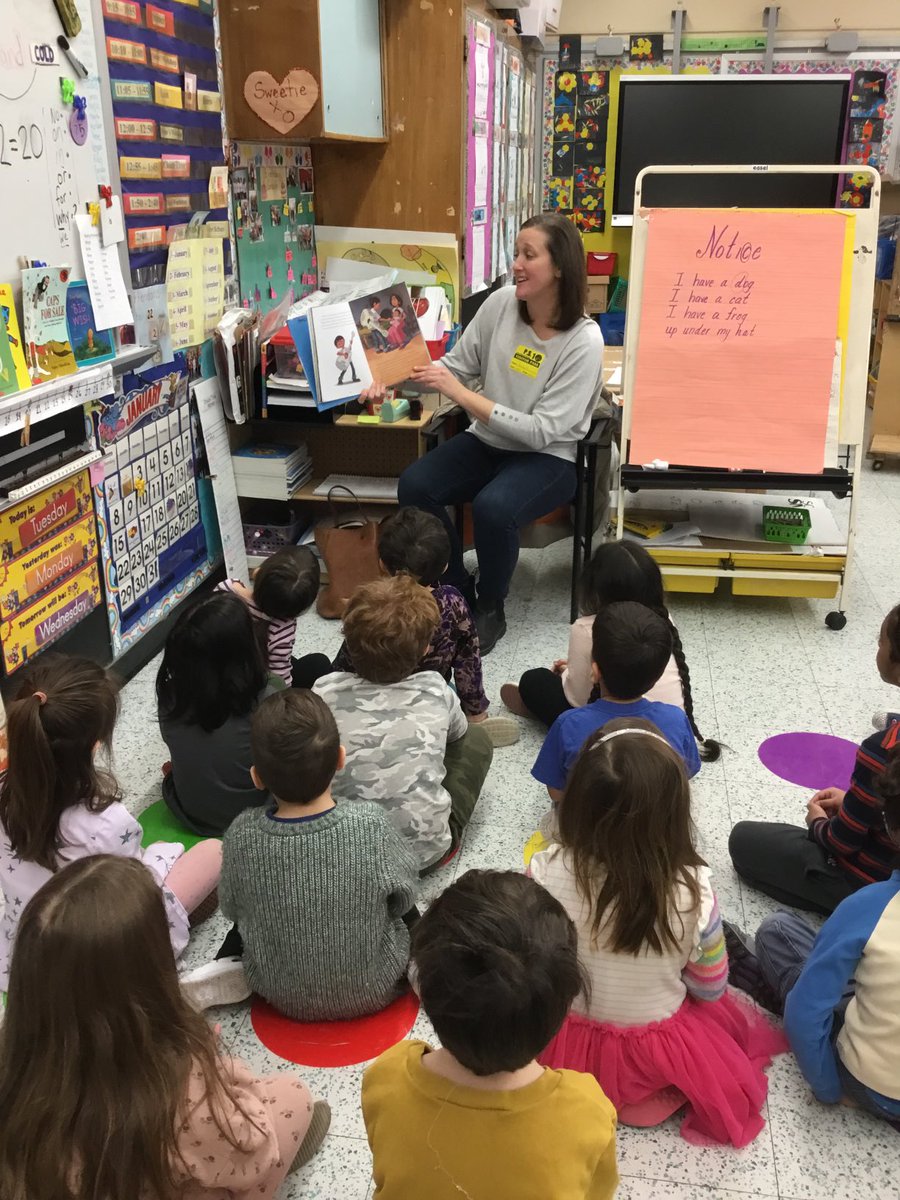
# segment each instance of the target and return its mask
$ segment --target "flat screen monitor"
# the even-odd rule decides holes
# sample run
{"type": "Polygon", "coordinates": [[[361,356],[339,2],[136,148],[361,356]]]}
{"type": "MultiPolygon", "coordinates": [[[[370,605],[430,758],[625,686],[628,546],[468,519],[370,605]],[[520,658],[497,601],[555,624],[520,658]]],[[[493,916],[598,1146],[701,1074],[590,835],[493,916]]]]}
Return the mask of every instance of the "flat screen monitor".
{"type": "MultiPolygon", "coordinates": [[[[840,164],[843,157],[851,75],[815,76],[766,75],[734,77],[692,76],[622,77],[619,88],[617,138],[612,215],[613,225],[632,224],[635,181],[640,170],[650,165],[840,164]]],[[[641,203],[648,207],[832,207],[836,201],[839,175],[757,175],[664,175],[644,180],[641,203]]]]}

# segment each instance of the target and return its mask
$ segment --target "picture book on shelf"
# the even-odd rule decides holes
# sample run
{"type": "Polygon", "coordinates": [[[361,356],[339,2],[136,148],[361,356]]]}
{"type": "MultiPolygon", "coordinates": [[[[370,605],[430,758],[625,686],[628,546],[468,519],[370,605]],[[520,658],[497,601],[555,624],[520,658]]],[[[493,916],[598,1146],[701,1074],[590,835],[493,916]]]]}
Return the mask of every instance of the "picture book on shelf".
{"type": "Polygon", "coordinates": [[[22,339],[15,308],[12,284],[0,284],[0,397],[7,396],[29,387],[31,382],[26,363],[22,339]]]}
{"type": "Polygon", "coordinates": [[[77,364],[69,338],[66,317],[66,292],[70,275],[69,268],[38,267],[22,270],[22,289],[23,317],[26,360],[33,385],[71,374],[77,370],[77,364]]]}
{"type": "Polygon", "coordinates": [[[69,341],[78,365],[91,365],[111,359],[116,355],[112,329],[97,330],[95,317],[86,281],[70,281],[65,294],[66,320],[69,341]]]}

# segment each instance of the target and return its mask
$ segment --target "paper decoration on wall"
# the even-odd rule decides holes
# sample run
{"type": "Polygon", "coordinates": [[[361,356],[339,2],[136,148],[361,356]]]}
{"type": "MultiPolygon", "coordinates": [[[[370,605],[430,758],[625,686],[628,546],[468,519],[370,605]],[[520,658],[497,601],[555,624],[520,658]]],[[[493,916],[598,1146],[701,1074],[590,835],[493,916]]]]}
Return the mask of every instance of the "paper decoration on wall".
{"type": "MultiPolygon", "coordinates": [[[[857,70],[854,74],[848,123],[846,162],[855,165],[868,165],[880,170],[886,115],[886,73],[878,70],[857,70]]],[[[849,208],[869,207],[872,183],[868,175],[845,176],[841,197],[841,206],[849,208]]]]}
{"type": "Polygon", "coordinates": [[[280,133],[285,134],[301,122],[312,110],[319,98],[319,85],[310,72],[304,69],[293,68],[280,83],[267,71],[254,71],[245,79],[244,96],[247,104],[260,119],[280,133]]]}
{"type": "Polygon", "coordinates": [[[417,276],[424,273],[433,276],[433,283],[443,286],[453,307],[453,320],[459,320],[460,269],[456,237],[448,233],[321,226],[316,230],[317,256],[323,268],[330,258],[340,258],[400,270],[402,279],[406,274],[412,274],[412,283],[418,282],[417,276]]]}
{"type": "Polygon", "coordinates": [[[580,35],[573,35],[561,35],[559,39],[559,64],[561,68],[579,68],[581,63],[582,39],[580,35]]]}
{"type": "Polygon", "coordinates": [[[663,34],[632,34],[629,40],[629,59],[633,62],[661,62],[663,55],[663,34]]]}
{"type": "Polygon", "coordinates": [[[316,288],[315,268],[313,175],[311,151],[308,146],[275,147],[249,143],[235,143],[232,148],[232,206],[241,300],[245,308],[257,307],[266,314],[293,288],[295,298],[300,299],[316,288]]]}
{"type": "Polygon", "coordinates": [[[553,141],[551,149],[548,188],[549,207],[572,218],[581,232],[602,232],[605,227],[604,201],[609,107],[609,82],[608,71],[592,70],[558,70],[555,76],[553,122],[553,141]]]}
{"type": "Polygon", "coordinates": [[[853,215],[836,211],[785,212],[671,209],[650,211],[638,339],[629,461],[641,464],[659,460],[686,465],[821,473],[824,463],[844,264],[852,251],[853,215]],[[791,378],[791,403],[785,406],[780,380],[791,378]],[[801,274],[791,265],[799,260],[805,265],[801,274]]]}

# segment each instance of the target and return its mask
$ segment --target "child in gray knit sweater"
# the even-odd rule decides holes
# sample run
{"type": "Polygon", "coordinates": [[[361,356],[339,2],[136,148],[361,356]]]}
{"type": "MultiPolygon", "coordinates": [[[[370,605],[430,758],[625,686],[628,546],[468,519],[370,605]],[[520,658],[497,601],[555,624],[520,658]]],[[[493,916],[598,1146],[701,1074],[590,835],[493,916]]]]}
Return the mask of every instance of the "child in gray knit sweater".
{"type": "Polygon", "coordinates": [[[208,1007],[255,991],[287,1016],[304,1021],[348,1018],[376,1012],[392,1001],[404,987],[410,945],[407,925],[416,915],[417,864],[379,805],[372,803],[335,803],[331,793],[332,777],[343,768],[345,756],[333,715],[323,700],[308,690],[285,689],[261,703],[252,718],[251,735],[254,783],[270,791],[274,804],[244,811],[231,825],[224,840],[219,896],[222,913],[234,922],[244,943],[242,958],[221,959],[182,982],[197,1007],[208,1007]],[[242,989],[236,985],[235,975],[243,970],[247,979],[242,989]]]}

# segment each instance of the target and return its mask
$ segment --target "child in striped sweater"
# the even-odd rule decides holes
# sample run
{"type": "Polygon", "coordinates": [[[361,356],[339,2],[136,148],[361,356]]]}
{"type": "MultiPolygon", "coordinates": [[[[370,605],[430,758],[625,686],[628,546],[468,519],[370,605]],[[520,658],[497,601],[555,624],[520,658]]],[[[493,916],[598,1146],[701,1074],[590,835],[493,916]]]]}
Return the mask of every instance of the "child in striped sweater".
{"type": "MultiPolygon", "coordinates": [[[[830,786],[815,793],[807,803],[806,829],[792,823],[741,821],[731,830],[729,849],[736,872],[748,883],[783,904],[829,915],[840,903],[864,885],[889,879],[898,862],[898,850],[885,826],[880,782],[900,737],[900,722],[890,718],[888,727],[867,737],[859,746],[848,790],[830,786]]],[[[900,604],[886,615],[879,632],[875,665],[882,682],[900,687],[900,604]]]]}
{"type": "Polygon", "coordinates": [[[728,967],[719,912],[708,869],[694,846],[689,787],[681,757],[650,722],[632,717],[609,722],[587,739],[570,777],[559,808],[559,843],[533,855],[529,872],[563,904],[578,929],[580,957],[591,979],[589,999],[577,998],[564,1025],[539,1060],[546,1065],[586,1071],[596,1077],[626,1125],[654,1126],[686,1106],[681,1132],[688,1141],[747,1144],[760,1132],[768,1082],[762,1068],[786,1045],[761,1014],[726,991],[728,967]]]}
{"type": "Polygon", "coordinates": [[[251,590],[239,580],[229,579],[217,585],[216,591],[227,591],[238,596],[249,608],[263,655],[270,673],[280,678],[286,686],[310,688],[317,678],[332,671],[330,661],[324,654],[312,653],[297,659],[292,658],[298,617],[315,603],[320,583],[320,566],[309,547],[289,545],[271,554],[253,574],[251,590]]]}

